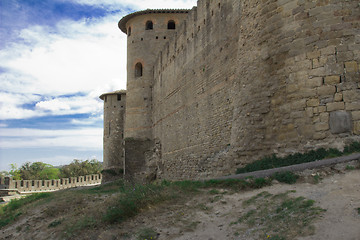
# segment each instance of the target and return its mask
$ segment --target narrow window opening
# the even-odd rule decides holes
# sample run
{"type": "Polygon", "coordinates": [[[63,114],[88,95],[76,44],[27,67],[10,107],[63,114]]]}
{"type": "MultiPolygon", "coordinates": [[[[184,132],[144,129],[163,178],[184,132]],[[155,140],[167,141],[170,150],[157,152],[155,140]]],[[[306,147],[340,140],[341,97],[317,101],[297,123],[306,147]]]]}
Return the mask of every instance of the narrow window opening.
{"type": "Polygon", "coordinates": [[[34,187],[35,186],[35,182],[36,181],[32,180],[32,184],[30,184],[34,187]]]}
{"type": "Polygon", "coordinates": [[[131,35],[131,27],[129,27],[128,30],[128,37],[132,36],[131,35]]]}
{"type": "Polygon", "coordinates": [[[143,38],[141,38],[141,41],[143,41],[143,38]]]}
{"type": "Polygon", "coordinates": [[[121,94],[118,94],[117,96],[117,100],[120,101],[121,101],[121,94]]]}
{"type": "Polygon", "coordinates": [[[147,21],[146,24],[145,30],[152,30],[153,28],[153,22],[151,21],[147,21]]]}
{"type": "Polygon", "coordinates": [[[164,39],[166,39],[166,36],[164,36],[164,39]]]}
{"type": "Polygon", "coordinates": [[[109,136],[111,133],[111,128],[110,121],[108,125],[109,127],[109,136]]]}
{"type": "Polygon", "coordinates": [[[168,29],[173,29],[171,30],[176,29],[176,26],[175,21],[171,20],[168,22],[168,29]]]}
{"type": "Polygon", "coordinates": [[[160,37],[156,36],[156,40],[157,39],[160,37]]]}
{"type": "Polygon", "coordinates": [[[143,67],[141,63],[139,61],[135,66],[135,77],[137,78],[142,76],[143,74],[143,67]]]}

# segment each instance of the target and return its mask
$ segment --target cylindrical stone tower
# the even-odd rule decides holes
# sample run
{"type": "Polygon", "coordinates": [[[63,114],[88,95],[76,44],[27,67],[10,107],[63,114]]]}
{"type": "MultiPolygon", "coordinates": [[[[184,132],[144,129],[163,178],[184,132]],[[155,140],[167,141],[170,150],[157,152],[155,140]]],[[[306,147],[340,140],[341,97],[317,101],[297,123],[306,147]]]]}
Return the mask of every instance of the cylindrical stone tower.
{"type": "Polygon", "coordinates": [[[152,90],[154,74],[153,67],[161,50],[168,41],[176,32],[177,27],[186,17],[189,10],[147,10],[136,12],[126,16],[120,20],[118,26],[128,36],[127,47],[127,99],[125,129],[125,152],[126,158],[125,165],[126,173],[132,176],[140,174],[146,170],[146,161],[145,153],[150,150],[153,143],[152,128],[153,124],[152,119],[152,90]]]}
{"type": "Polygon", "coordinates": [[[115,180],[123,176],[125,166],[124,165],[125,156],[124,153],[124,130],[126,102],[126,91],[124,90],[102,94],[100,97],[104,102],[104,125],[103,148],[103,182],[115,180]]]}

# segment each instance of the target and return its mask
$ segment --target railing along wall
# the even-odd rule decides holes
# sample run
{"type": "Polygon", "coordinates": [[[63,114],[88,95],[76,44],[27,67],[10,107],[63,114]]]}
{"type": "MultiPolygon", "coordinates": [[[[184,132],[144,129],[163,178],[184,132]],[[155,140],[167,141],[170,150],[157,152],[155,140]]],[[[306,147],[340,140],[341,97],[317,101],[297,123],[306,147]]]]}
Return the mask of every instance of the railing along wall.
{"type": "Polygon", "coordinates": [[[16,189],[20,192],[34,192],[53,191],[70,188],[81,186],[94,185],[101,184],[102,178],[102,174],[92,174],[94,175],[89,175],[77,177],[64,178],[60,179],[48,180],[14,180],[10,177],[0,178],[0,189],[12,189],[10,190],[16,189]]]}

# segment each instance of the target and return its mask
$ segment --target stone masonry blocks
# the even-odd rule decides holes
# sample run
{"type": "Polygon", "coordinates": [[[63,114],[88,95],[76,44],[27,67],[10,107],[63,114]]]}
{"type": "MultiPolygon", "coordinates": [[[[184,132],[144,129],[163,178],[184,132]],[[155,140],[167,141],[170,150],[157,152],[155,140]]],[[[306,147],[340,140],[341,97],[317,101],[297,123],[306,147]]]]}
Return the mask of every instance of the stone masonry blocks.
{"type": "Polygon", "coordinates": [[[352,128],[351,114],[350,116],[349,112],[343,111],[342,111],[336,111],[330,113],[330,118],[329,122],[330,128],[331,133],[336,134],[348,132],[351,132],[352,128]]]}

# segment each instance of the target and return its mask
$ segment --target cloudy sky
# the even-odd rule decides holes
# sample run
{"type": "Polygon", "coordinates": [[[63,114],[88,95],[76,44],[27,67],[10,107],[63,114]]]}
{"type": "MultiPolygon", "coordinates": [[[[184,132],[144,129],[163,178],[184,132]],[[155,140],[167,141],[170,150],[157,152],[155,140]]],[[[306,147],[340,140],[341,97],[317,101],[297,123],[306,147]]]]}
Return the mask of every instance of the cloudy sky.
{"type": "Polygon", "coordinates": [[[10,163],[15,163],[19,166],[26,161],[40,161],[55,165],[69,164],[75,158],[84,160],[94,158],[102,161],[102,150],[103,116],[102,101],[97,97],[103,93],[126,88],[126,36],[118,29],[117,24],[120,18],[132,12],[149,8],[193,8],[197,0],[32,0],[0,0],[0,170],[9,170],[10,163]]]}

